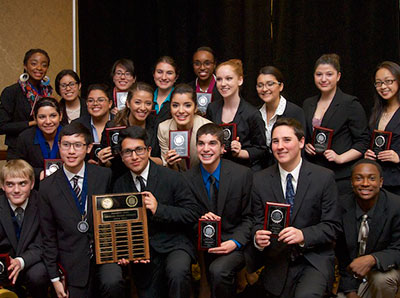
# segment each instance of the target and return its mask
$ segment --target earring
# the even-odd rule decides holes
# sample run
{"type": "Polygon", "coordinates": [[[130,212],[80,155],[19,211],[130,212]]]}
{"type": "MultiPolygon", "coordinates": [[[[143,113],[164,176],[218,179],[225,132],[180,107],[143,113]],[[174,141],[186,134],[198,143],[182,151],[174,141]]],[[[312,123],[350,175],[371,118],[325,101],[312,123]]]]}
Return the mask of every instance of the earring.
{"type": "Polygon", "coordinates": [[[19,78],[21,82],[25,82],[28,81],[29,77],[29,74],[25,72],[21,74],[19,78]]]}
{"type": "Polygon", "coordinates": [[[46,76],[42,79],[41,83],[42,85],[47,86],[50,84],[50,78],[47,76],[46,76]]]}

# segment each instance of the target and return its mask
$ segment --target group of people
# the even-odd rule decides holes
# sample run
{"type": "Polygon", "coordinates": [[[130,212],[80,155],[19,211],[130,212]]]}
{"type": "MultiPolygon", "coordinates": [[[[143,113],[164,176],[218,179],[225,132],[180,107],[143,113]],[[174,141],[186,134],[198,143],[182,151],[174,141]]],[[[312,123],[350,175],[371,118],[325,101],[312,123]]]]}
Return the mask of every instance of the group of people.
{"type": "Polygon", "coordinates": [[[17,83],[3,89],[0,105],[0,132],[6,135],[8,161],[0,173],[0,183],[3,190],[0,200],[0,253],[10,254],[9,277],[11,283],[26,286],[33,297],[46,297],[50,281],[58,297],[125,297],[125,267],[130,266],[139,297],[191,297],[191,266],[201,257],[212,297],[236,296],[236,274],[245,267],[250,271],[262,269],[258,284],[267,297],[326,297],[333,288],[336,256],[340,279],[338,291],[348,297],[394,297],[400,284],[400,234],[400,196],[400,136],[399,105],[400,65],[386,60],[378,66],[374,75],[375,101],[369,125],[365,112],[357,98],[341,91],[338,85],[341,76],[339,58],[336,54],[324,54],[315,62],[314,81],[321,94],[305,100],[302,109],[282,96],[284,81],[282,73],[274,66],[261,67],[255,89],[264,103],[258,110],[239,95],[244,76],[241,60],[233,59],[217,64],[212,48],[202,46],[193,54],[193,69],[197,78],[189,84],[177,84],[179,69],[171,57],[163,56],[156,62],[153,72],[155,87],[137,80],[133,61],[121,58],[111,67],[112,89],[103,84],[89,85],[86,99],[80,98],[81,80],[73,70],[62,70],[56,77],[55,88],[62,100],[55,100],[46,73],[50,63],[49,55],[43,49],[31,49],[23,59],[24,71],[17,83]],[[129,260],[121,259],[116,263],[97,265],[95,259],[92,195],[141,192],[148,217],[150,259],[130,264],[129,260]],[[198,219],[221,222],[221,243],[201,253],[196,249],[198,219]],[[188,131],[188,156],[181,156],[171,145],[171,131],[188,131]],[[45,160],[61,159],[64,165],[53,174],[45,172],[45,160]],[[236,137],[226,142],[224,125],[233,125],[236,137]],[[110,142],[109,133],[116,128],[120,129],[117,148],[110,142]],[[276,208],[285,219],[270,215],[269,208],[276,208]],[[275,221],[279,229],[271,229],[269,221],[275,221]]]}

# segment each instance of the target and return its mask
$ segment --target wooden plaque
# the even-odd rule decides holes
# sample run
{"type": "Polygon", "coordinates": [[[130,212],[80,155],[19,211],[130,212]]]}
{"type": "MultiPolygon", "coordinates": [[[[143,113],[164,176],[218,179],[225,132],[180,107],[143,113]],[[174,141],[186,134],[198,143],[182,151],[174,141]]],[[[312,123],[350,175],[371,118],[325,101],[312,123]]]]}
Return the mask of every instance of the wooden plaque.
{"type": "Polygon", "coordinates": [[[132,261],[150,259],[147,219],[146,209],[143,203],[141,193],[122,193],[118,194],[92,195],[94,224],[96,264],[114,263],[123,258],[132,261]]]}

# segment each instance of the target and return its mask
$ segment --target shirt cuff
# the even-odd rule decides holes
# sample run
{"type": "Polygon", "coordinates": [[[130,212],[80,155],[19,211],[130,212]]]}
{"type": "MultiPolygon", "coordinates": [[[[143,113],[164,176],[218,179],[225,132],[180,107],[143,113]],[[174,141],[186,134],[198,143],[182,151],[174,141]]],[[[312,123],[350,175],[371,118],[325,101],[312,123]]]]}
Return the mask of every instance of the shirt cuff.
{"type": "Polygon", "coordinates": [[[237,246],[238,247],[234,250],[240,250],[240,249],[242,246],[239,242],[233,239],[229,239],[232,240],[237,246]]]}
{"type": "Polygon", "coordinates": [[[260,251],[263,251],[264,249],[264,248],[257,245],[255,238],[255,237],[254,235],[253,242],[254,246],[260,251]]]}
{"type": "Polygon", "coordinates": [[[56,277],[56,278],[51,279],[52,284],[53,283],[59,281],[60,281],[60,277],[56,277]]]}
{"type": "Polygon", "coordinates": [[[22,257],[17,257],[14,259],[19,260],[21,267],[21,271],[24,269],[25,265],[25,263],[22,257]]]}

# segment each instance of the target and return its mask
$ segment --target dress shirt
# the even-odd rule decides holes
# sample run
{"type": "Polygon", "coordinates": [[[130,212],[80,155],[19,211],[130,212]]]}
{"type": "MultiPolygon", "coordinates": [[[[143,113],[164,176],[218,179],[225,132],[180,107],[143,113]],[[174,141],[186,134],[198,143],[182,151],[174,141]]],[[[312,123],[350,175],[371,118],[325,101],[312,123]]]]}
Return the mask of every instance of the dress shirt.
{"type": "Polygon", "coordinates": [[[272,129],[278,118],[278,116],[282,116],[285,111],[287,103],[287,100],[282,96],[280,96],[280,98],[278,106],[273,116],[270,119],[268,123],[267,118],[266,103],[264,103],[262,107],[259,110],[265,123],[266,133],[267,146],[270,146],[271,142],[271,137],[272,129]]]}
{"type": "Polygon", "coordinates": [[[217,189],[219,190],[220,172],[221,165],[221,161],[220,161],[216,169],[213,173],[209,173],[209,172],[205,170],[202,164],[200,164],[200,168],[204,184],[209,198],[210,200],[210,189],[211,183],[209,177],[212,175],[216,179],[215,184],[217,189]]]}
{"type": "Polygon", "coordinates": [[[296,193],[298,182],[300,169],[302,164],[302,159],[301,159],[298,165],[290,172],[288,172],[285,170],[278,164],[281,180],[281,185],[283,192],[284,197],[286,198],[286,192],[287,176],[289,173],[292,174],[292,181],[294,192],[296,193]]]}
{"type": "Polygon", "coordinates": [[[144,170],[138,175],[131,171],[130,170],[136,189],[139,190],[139,188],[142,192],[138,179],[135,179],[139,176],[141,176],[143,179],[143,183],[144,181],[145,186],[147,186],[148,177],[149,173],[150,162],[148,162],[148,163],[144,170]]]}

